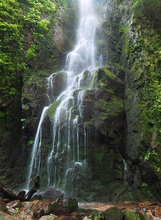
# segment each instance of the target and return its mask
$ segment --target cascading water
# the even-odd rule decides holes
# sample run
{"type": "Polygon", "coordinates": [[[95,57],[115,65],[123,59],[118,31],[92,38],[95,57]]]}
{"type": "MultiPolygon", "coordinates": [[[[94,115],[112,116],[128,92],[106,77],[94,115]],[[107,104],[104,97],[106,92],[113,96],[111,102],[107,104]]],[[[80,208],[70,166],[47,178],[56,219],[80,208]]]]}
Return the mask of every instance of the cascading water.
{"type": "Polygon", "coordinates": [[[66,87],[63,92],[60,93],[58,97],[53,98],[54,90],[51,83],[53,78],[57,73],[51,75],[48,80],[48,92],[49,100],[55,100],[49,107],[45,107],[40,120],[32,152],[27,182],[32,178],[32,176],[40,175],[41,153],[41,131],[42,123],[47,111],[54,105],[57,105],[53,118],[53,137],[52,146],[49,153],[46,164],[46,169],[48,177],[48,186],[52,186],[72,193],[71,187],[75,182],[78,175],[84,174],[87,167],[87,165],[88,132],[84,122],[82,108],[86,92],[90,87],[92,80],[95,67],[95,33],[97,21],[94,11],[94,4],[92,0],[79,0],[80,16],[80,20],[77,35],[77,41],[74,49],[67,55],[64,69],[61,71],[66,77],[66,87]]]}

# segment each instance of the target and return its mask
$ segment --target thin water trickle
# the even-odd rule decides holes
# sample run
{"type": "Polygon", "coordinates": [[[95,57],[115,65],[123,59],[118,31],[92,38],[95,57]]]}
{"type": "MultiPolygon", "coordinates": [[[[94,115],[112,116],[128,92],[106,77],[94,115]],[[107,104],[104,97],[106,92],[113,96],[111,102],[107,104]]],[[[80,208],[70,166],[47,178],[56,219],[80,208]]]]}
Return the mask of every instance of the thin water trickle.
{"type": "Polygon", "coordinates": [[[128,166],[125,160],[123,158],[123,164],[124,168],[123,166],[124,170],[124,181],[127,181],[127,176],[128,170],[128,166]]]}
{"type": "Polygon", "coordinates": [[[31,159],[29,169],[27,180],[27,187],[25,188],[29,189],[30,181],[31,178],[34,173],[35,178],[39,173],[40,169],[40,162],[41,158],[40,157],[41,151],[42,135],[42,124],[45,117],[46,117],[47,111],[49,107],[44,107],[43,112],[42,112],[38,127],[36,134],[35,139],[33,146],[31,157],[31,159]]]}
{"type": "MultiPolygon", "coordinates": [[[[97,19],[94,12],[94,5],[93,0],[79,0],[80,18],[79,27],[78,27],[76,44],[73,50],[69,52],[66,58],[65,66],[62,72],[66,74],[66,88],[59,94],[55,100],[59,104],[55,111],[53,118],[53,138],[51,150],[48,156],[46,164],[47,164],[46,169],[48,177],[48,186],[53,186],[65,190],[69,190],[71,184],[74,179],[74,176],[87,166],[87,148],[88,138],[86,126],[82,123],[84,123],[82,108],[83,110],[83,102],[86,92],[90,87],[94,71],[96,67],[96,62],[95,53],[96,49],[95,42],[95,34],[97,23],[97,19]]],[[[46,113],[49,107],[45,107],[40,121],[33,148],[28,177],[28,181],[35,172],[37,176],[40,171],[40,162],[41,158],[39,156],[41,150],[40,129],[46,113]]],[[[50,101],[54,100],[52,96],[54,92],[52,81],[53,74],[48,78],[47,89],[48,97],[50,101]]],[[[101,56],[99,60],[102,60],[101,56]]]]}

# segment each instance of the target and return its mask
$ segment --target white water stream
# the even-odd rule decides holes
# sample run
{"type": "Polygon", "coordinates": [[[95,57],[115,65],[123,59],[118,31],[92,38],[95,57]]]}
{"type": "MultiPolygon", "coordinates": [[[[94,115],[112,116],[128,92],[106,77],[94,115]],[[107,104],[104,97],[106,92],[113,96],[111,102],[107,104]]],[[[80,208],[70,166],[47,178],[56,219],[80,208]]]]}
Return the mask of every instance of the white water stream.
{"type": "MultiPolygon", "coordinates": [[[[54,103],[60,103],[56,109],[53,119],[53,137],[52,146],[49,153],[46,164],[46,170],[48,178],[48,186],[53,186],[68,191],[76,173],[84,172],[87,165],[87,158],[88,136],[86,126],[83,122],[83,115],[82,110],[83,102],[87,89],[90,89],[90,85],[92,81],[93,74],[96,67],[95,60],[96,62],[95,53],[95,34],[97,23],[97,19],[94,12],[94,5],[93,0],[79,0],[80,17],[79,26],[77,32],[77,38],[75,47],[67,56],[65,66],[62,72],[66,74],[66,88],[56,99],[54,103]],[[86,81],[84,79],[86,73],[86,81]],[[79,126],[81,122],[83,126],[79,126]]],[[[27,180],[28,184],[32,176],[40,175],[41,153],[41,129],[43,121],[50,106],[44,108],[38,127],[33,147],[27,180]]],[[[48,78],[48,90],[53,91],[52,84],[52,78],[56,73],[48,78]]],[[[53,99],[49,93],[49,99],[53,101],[53,99]]]]}

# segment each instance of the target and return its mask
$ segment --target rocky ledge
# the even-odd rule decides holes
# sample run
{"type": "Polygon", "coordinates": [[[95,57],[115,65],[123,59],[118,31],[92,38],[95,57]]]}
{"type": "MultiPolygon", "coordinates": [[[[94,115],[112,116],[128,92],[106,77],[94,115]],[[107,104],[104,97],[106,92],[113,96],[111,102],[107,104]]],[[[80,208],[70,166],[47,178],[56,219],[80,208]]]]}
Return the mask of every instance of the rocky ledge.
{"type": "Polygon", "coordinates": [[[147,202],[135,202],[113,203],[78,203],[74,198],[62,199],[57,199],[53,201],[49,199],[40,200],[36,199],[32,201],[28,201],[22,202],[20,200],[16,200],[9,202],[5,202],[1,197],[0,202],[0,219],[5,220],[29,220],[33,219],[38,220],[82,220],[138,220],[161,220],[161,204],[156,202],[154,203],[146,201],[147,202]]]}

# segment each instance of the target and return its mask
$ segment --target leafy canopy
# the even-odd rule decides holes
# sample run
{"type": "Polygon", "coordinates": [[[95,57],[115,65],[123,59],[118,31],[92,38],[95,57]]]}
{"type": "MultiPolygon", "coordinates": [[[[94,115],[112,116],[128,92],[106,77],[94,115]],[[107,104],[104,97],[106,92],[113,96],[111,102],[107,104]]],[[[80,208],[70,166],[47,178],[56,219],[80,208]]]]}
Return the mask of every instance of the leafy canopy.
{"type": "Polygon", "coordinates": [[[55,4],[50,0],[4,0],[0,2],[0,79],[0,103],[5,102],[10,99],[19,92],[19,90],[22,85],[22,76],[24,72],[28,66],[28,61],[39,55],[40,45],[47,37],[47,33],[49,32],[50,19],[54,16],[55,4]]]}

